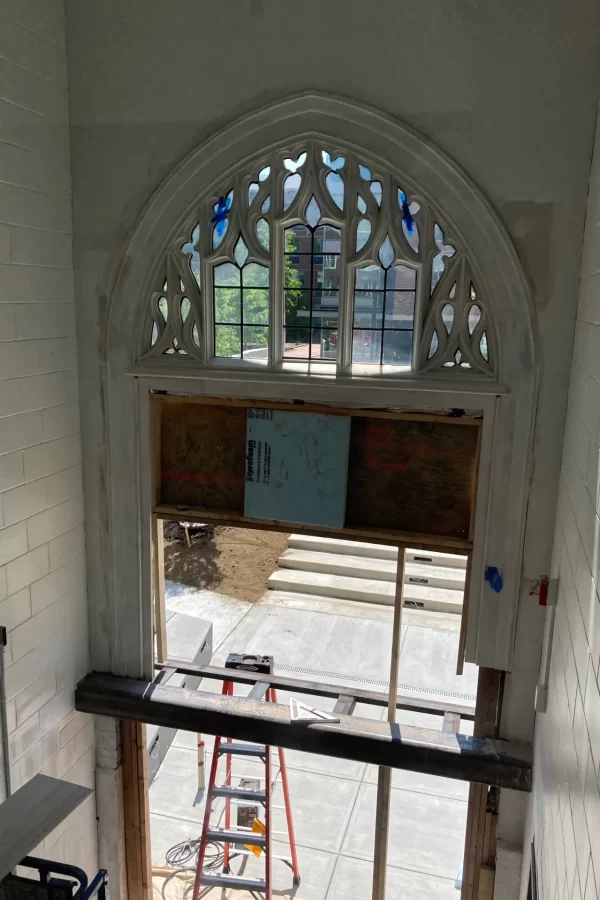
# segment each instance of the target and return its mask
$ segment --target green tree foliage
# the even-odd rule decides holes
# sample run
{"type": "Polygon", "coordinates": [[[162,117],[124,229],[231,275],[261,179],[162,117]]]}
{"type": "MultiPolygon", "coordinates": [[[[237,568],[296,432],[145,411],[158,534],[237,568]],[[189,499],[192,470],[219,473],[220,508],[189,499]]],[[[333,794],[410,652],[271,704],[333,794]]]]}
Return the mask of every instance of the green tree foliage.
{"type": "MultiPolygon", "coordinates": [[[[254,263],[247,263],[240,269],[235,263],[227,263],[216,267],[214,271],[215,295],[215,323],[222,323],[215,326],[215,354],[219,357],[239,357],[242,351],[267,346],[268,340],[269,308],[269,277],[268,268],[254,263]],[[240,304],[243,284],[243,335],[241,325],[240,304]]],[[[284,280],[285,292],[285,317],[287,325],[305,324],[306,320],[298,322],[298,310],[308,309],[308,296],[303,290],[298,270],[293,266],[290,257],[286,255],[284,280]]],[[[293,253],[295,248],[292,233],[286,232],[285,238],[286,253],[293,253]]]]}
{"type": "MultiPolygon", "coordinates": [[[[292,326],[298,324],[306,324],[306,319],[299,321],[298,312],[309,308],[309,295],[302,291],[302,283],[297,269],[293,266],[290,256],[285,255],[285,325],[292,326]]],[[[293,232],[286,230],[285,235],[285,250],[286,254],[296,251],[293,232]]]]}
{"type": "Polygon", "coordinates": [[[248,263],[241,268],[232,263],[226,263],[215,268],[215,323],[223,323],[215,325],[215,354],[220,357],[240,357],[242,349],[252,349],[268,346],[269,300],[269,277],[268,268],[255,263],[248,263]],[[243,296],[243,335],[241,324],[241,302],[243,296]]]}

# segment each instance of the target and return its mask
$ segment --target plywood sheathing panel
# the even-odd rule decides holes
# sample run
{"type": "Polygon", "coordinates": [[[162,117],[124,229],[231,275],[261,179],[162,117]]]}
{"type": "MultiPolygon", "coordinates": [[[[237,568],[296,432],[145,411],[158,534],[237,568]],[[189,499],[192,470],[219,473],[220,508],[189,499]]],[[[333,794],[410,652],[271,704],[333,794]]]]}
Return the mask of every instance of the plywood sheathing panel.
{"type": "MultiPolygon", "coordinates": [[[[284,409],[292,413],[314,411],[352,418],[345,525],[336,533],[359,533],[366,537],[380,533],[381,537],[430,545],[434,539],[460,541],[463,548],[470,546],[478,460],[480,420],[388,411],[347,409],[215,398],[160,396],[153,396],[153,405],[161,407],[160,442],[160,502],[153,509],[166,517],[200,517],[202,521],[211,521],[210,514],[250,524],[267,521],[244,518],[246,419],[248,407],[284,409]]],[[[271,526],[287,528],[289,523],[273,522],[271,526]]]]}
{"type": "Polygon", "coordinates": [[[352,417],[346,516],[346,526],[382,527],[383,523],[391,529],[469,538],[473,498],[473,477],[477,462],[478,428],[453,424],[447,421],[432,422],[352,417]]]}
{"type": "Polygon", "coordinates": [[[163,504],[192,506],[243,513],[244,507],[245,472],[246,409],[238,407],[182,402],[171,402],[163,405],[161,427],[161,500],[163,504]]]}

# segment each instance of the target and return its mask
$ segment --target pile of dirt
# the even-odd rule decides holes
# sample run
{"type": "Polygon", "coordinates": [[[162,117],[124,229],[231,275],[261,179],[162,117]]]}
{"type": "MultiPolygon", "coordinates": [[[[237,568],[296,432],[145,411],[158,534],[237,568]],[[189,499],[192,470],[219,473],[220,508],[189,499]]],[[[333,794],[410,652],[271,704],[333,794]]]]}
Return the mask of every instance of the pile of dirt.
{"type": "Polygon", "coordinates": [[[176,522],[165,522],[164,530],[165,544],[165,575],[167,579],[190,586],[253,602],[261,598],[267,590],[267,580],[277,567],[277,559],[286,550],[289,535],[270,531],[220,526],[207,526],[201,530],[189,529],[191,547],[187,545],[184,529],[176,522]]]}

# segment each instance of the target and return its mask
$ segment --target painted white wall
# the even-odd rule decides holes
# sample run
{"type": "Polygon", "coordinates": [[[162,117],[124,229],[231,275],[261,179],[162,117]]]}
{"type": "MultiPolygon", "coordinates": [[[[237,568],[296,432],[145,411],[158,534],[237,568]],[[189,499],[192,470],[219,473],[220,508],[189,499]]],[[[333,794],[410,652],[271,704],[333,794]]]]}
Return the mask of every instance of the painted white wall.
{"type": "MultiPolygon", "coordinates": [[[[93,718],[74,711],[74,683],[89,670],[89,659],[75,315],[72,262],[71,184],[64,10],[62,0],[0,0],[0,623],[9,629],[6,678],[12,786],[15,790],[39,772],[94,787],[95,743],[93,718]]],[[[93,875],[97,865],[95,805],[93,796],[67,819],[38,848],[37,854],[78,865],[93,875]]]]}
{"type": "MultiPolygon", "coordinates": [[[[513,672],[507,677],[502,732],[505,737],[532,739],[533,691],[538,675],[543,615],[530,591],[533,580],[549,571],[589,164],[597,99],[595,48],[599,25],[597,0],[524,0],[462,5],[432,0],[410,5],[384,0],[369,7],[358,0],[288,4],[272,0],[242,0],[234,5],[197,0],[127,0],[67,0],[67,12],[74,192],[74,239],[78,306],[90,603],[93,632],[102,633],[111,613],[98,599],[107,596],[109,544],[106,526],[106,488],[111,476],[98,463],[106,429],[99,363],[108,283],[127,235],[153,190],[181,158],[218,126],[269,100],[310,88],[327,90],[374,105],[414,126],[458,161],[483,189],[507,225],[532,284],[538,313],[541,379],[513,672]]],[[[501,817],[501,838],[512,845],[523,837],[523,803],[517,799],[501,817]]]]}
{"type": "Polygon", "coordinates": [[[577,313],[553,555],[554,574],[560,579],[551,662],[547,713],[537,715],[535,730],[535,759],[532,819],[542,898],[585,900],[598,897],[600,889],[600,692],[599,688],[600,648],[600,334],[600,127],[597,132],[590,179],[577,313]]]}
{"type": "Polygon", "coordinates": [[[507,679],[505,734],[530,738],[533,721],[532,692],[537,675],[542,618],[529,593],[529,581],[548,571],[574,317],[581,234],[597,95],[593,78],[598,11],[595,0],[578,0],[567,7],[560,0],[471,4],[468,10],[432,0],[400,10],[396,0],[382,0],[372,11],[356,0],[326,4],[311,0],[296,8],[270,0],[246,0],[235,5],[179,0],[174,6],[157,0],[104,0],[67,0],[67,16],[73,162],[76,271],[80,329],[83,423],[91,609],[100,633],[108,611],[94,599],[107,595],[107,538],[104,514],[108,474],[99,467],[96,450],[104,442],[103,398],[100,383],[99,353],[109,275],[121,252],[125,237],[154,189],[179,160],[220,124],[269,99],[312,87],[330,90],[370,103],[416,127],[453,156],[481,186],[508,225],[533,286],[539,314],[540,359],[543,365],[524,563],[524,576],[514,679],[507,679]],[[531,690],[522,689],[525,676],[531,690]]]}

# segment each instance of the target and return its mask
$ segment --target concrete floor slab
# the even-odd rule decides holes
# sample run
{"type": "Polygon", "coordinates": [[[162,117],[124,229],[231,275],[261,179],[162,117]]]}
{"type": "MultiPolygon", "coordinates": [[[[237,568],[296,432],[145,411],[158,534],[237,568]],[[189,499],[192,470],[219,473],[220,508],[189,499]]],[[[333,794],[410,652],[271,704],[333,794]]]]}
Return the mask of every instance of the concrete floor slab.
{"type": "Polygon", "coordinates": [[[298,609],[267,606],[261,604],[253,608],[238,625],[213,657],[215,666],[223,664],[229,652],[257,653],[274,656],[276,663],[315,670],[322,670],[374,679],[387,679],[389,675],[392,636],[391,623],[362,619],[353,619],[326,613],[307,613],[298,609]]]}
{"type": "MultiPolygon", "coordinates": [[[[216,651],[212,663],[220,665],[231,651],[272,653],[283,674],[310,679],[315,672],[332,672],[341,682],[385,691],[390,659],[392,609],[354,602],[274,594],[256,605],[185,588],[169,599],[169,606],[214,622],[216,651]]],[[[373,839],[377,767],[286,750],[292,805],[302,876],[300,890],[293,894],[289,870],[276,862],[274,870],[276,896],[306,900],[366,900],[371,891],[373,839]]],[[[456,900],[454,881],[463,855],[468,786],[460,782],[398,771],[393,776],[387,897],[392,900],[456,900]]],[[[458,634],[458,616],[404,610],[400,682],[410,685],[413,696],[475,696],[476,668],[468,665],[462,678],[455,675],[458,634]]],[[[179,730],[150,791],[153,861],[163,865],[167,848],[181,841],[199,838],[205,798],[197,793],[197,735],[179,730]]],[[[397,715],[401,723],[441,728],[442,718],[402,711],[397,715]]],[[[233,770],[248,775],[265,771],[258,760],[237,758],[233,770]]],[[[356,715],[381,719],[386,712],[381,708],[358,706],[356,715]]],[[[309,704],[329,712],[336,701],[299,696],[309,704]]],[[[284,810],[274,811],[274,830],[285,830],[284,810]]],[[[213,739],[205,734],[207,779],[213,739]]],[[[222,684],[205,680],[200,689],[218,692],[222,684]]],[[[280,782],[273,795],[273,804],[283,804],[280,782]]],[[[227,900],[251,900],[244,893],[231,892],[227,900]]],[[[252,859],[248,864],[248,875],[251,866],[262,872],[263,861],[252,859]]],[[[279,691],[278,702],[287,704],[290,695],[279,691]]],[[[166,900],[183,900],[183,895],[169,893],[166,900]]],[[[461,722],[461,731],[468,733],[473,724],[461,722]]],[[[246,694],[249,688],[240,684],[235,693],[246,694]]],[[[275,852],[289,853],[284,841],[275,852]]],[[[222,813],[223,805],[215,805],[216,820],[222,813]]]]}
{"type": "MultiPolygon", "coordinates": [[[[298,846],[298,860],[301,882],[300,887],[294,887],[292,880],[292,873],[287,864],[277,859],[273,859],[273,892],[275,897],[292,900],[325,900],[332,878],[338,855],[298,846]]],[[[247,891],[228,891],[221,893],[220,889],[215,889],[207,896],[210,900],[255,900],[247,891]]],[[[174,878],[167,886],[165,892],[166,900],[185,900],[186,882],[174,878]]],[[[255,857],[246,857],[245,874],[249,877],[260,877],[264,875],[264,859],[255,857]]],[[[284,856],[289,854],[287,844],[273,841],[273,854],[284,856]]],[[[162,878],[154,878],[154,900],[162,900],[162,878]]],[[[241,859],[233,863],[234,872],[238,871],[241,859]]],[[[157,820],[156,827],[163,828],[163,823],[157,820]]]]}
{"type": "MultiPolygon", "coordinates": [[[[448,879],[421,873],[410,870],[388,866],[386,884],[386,900],[450,900],[459,900],[460,895],[454,887],[454,879],[448,879]]],[[[366,900],[371,896],[373,869],[372,862],[340,856],[325,900],[347,900],[351,898],[366,900]]]]}
{"type": "MultiPolygon", "coordinates": [[[[303,846],[338,853],[358,794],[359,780],[288,767],[288,777],[296,839],[303,846]]],[[[196,755],[194,751],[171,746],[150,789],[150,807],[153,814],[160,814],[176,820],[186,820],[198,830],[204,814],[205,794],[197,790],[196,755]]],[[[234,758],[233,765],[234,784],[238,777],[264,777],[264,767],[259,760],[234,758]]],[[[283,810],[273,810],[274,830],[286,830],[285,815],[283,810]]],[[[273,793],[273,805],[283,805],[283,795],[279,778],[273,793]]],[[[217,801],[213,806],[213,821],[218,821],[223,807],[223,801],[217,801]]],[[[224,783],[225,767],[224,761],[219,764],[219,782],[224,783]]],[[[278,770],[277,754],[272,752],[273,772],[278,770]]],[[[212,754],[206,754],[207,776],[212,759],[212,754]]]]}
{"type": "Polygon", "coordinates": [[[217,648],[246,614],[254,606],[250,602],[225,596],[208,590],[200,590],[170,581],[166,581],[165,589],[166,603],[169,609],[200,617],[213,623],[213,649],[217,648]]]}
{"type": "MultiPolygon", "coordinates": [[[[467,803],[461,800],[449,799],[412,791],[392,789],[388,854],[389,865],[448,878],[455,879],[463,857],[467,803]]],[[[375,811],[376,807],[376,786],[363,783],[342,849],[342,855],[369,860],[373,859],[375,811]]]]}
{"type": "Polygon", "coordinates": [[[459,634],[428,627],[420,627],[412,624],[407,627],[407,632],[401,649],[399,677],[400,683],[435,691],[442,695],[448,696],[449,692],[471,696],[474,702],[476,695],[478,671],[476,666],[468,663],[464,664],[464,674],[460,676],[456,675],[456,664],[458,649],[459,634]]]}
{"type": "Polygon", "coordinates": [[[153,814],[161,814],[170,818],[201,823],[204,812],[204,797],[197,789],[197,756],[194,751],[171,745],[160,767],[150,788],[150,808],[153,814]]]}

